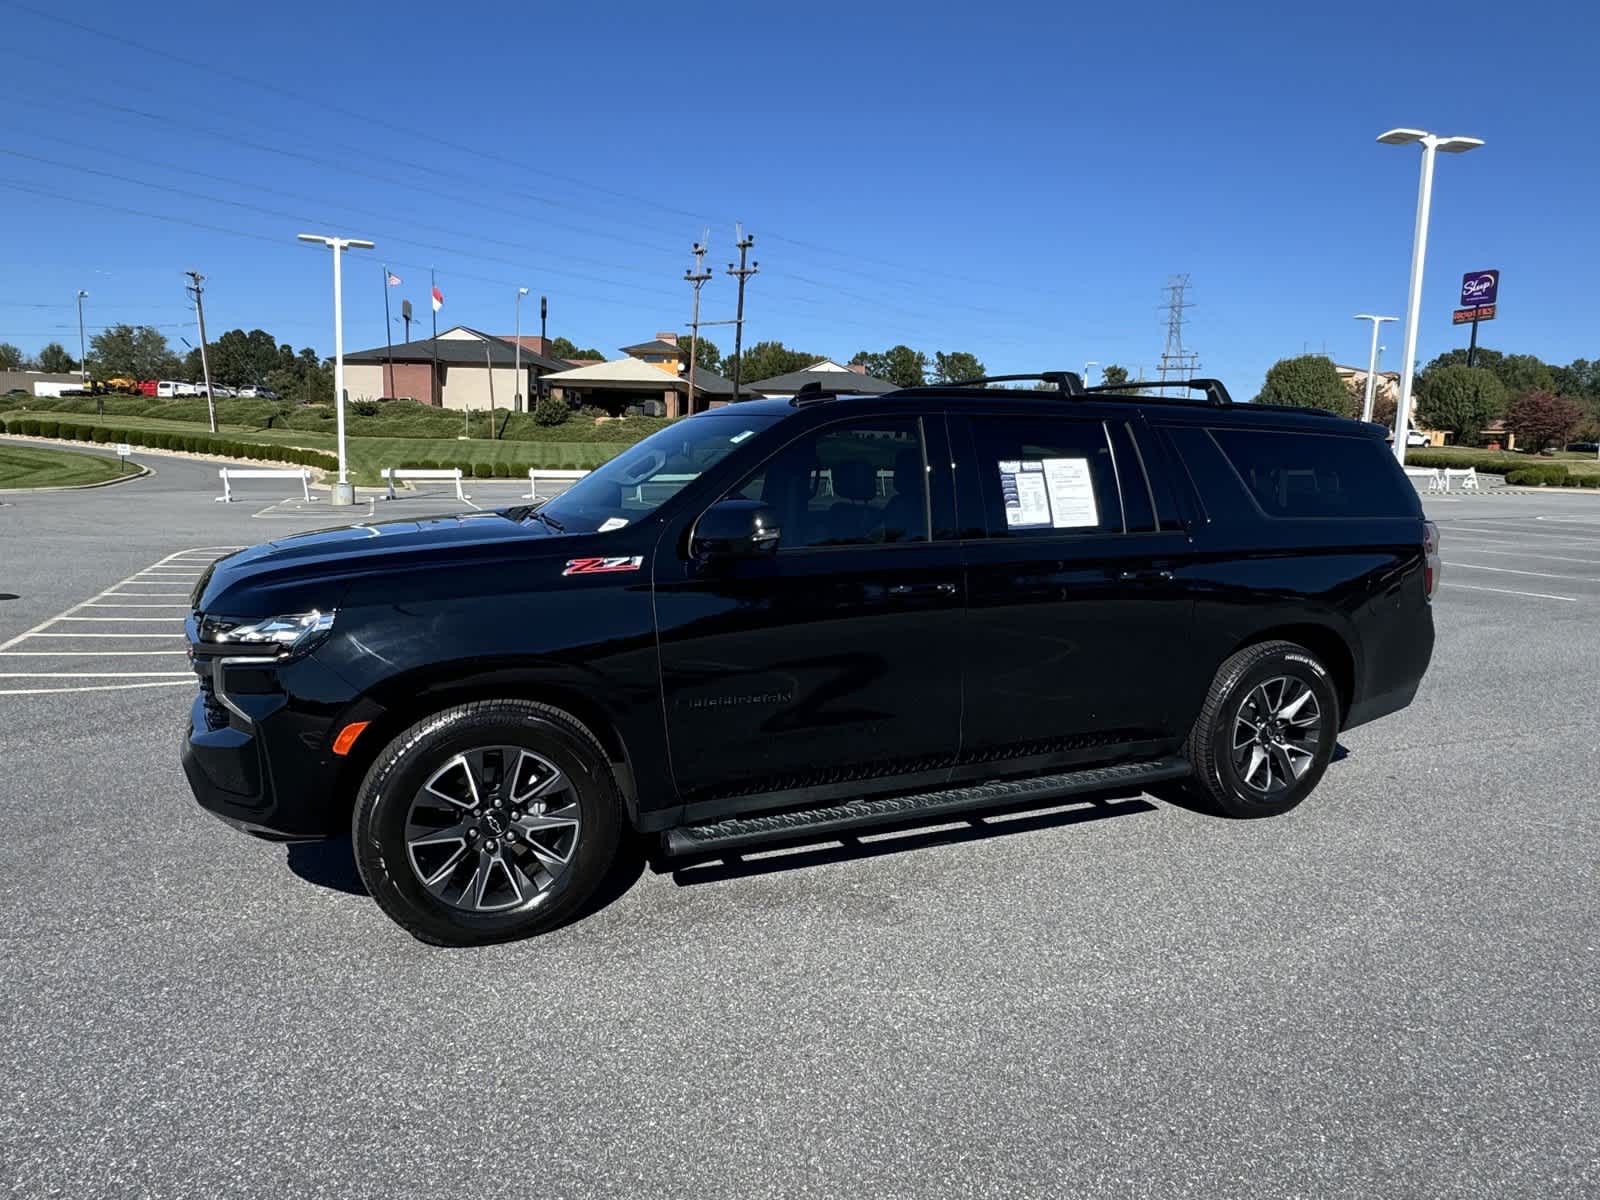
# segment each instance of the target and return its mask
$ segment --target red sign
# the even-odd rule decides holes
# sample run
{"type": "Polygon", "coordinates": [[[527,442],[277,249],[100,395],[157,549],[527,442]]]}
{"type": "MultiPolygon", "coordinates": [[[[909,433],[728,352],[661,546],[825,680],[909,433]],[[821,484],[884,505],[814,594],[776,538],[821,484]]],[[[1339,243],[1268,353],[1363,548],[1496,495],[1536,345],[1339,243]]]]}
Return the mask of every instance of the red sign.
{"type": "Polygon", "coordinates": [[[1496,305],[1486,305],[1475,308],[1456,309],[1453,313],[1453,324],[1458,325],[1472,323],[1475,319],[1481,321],[1495,319],[1496,305]]]}

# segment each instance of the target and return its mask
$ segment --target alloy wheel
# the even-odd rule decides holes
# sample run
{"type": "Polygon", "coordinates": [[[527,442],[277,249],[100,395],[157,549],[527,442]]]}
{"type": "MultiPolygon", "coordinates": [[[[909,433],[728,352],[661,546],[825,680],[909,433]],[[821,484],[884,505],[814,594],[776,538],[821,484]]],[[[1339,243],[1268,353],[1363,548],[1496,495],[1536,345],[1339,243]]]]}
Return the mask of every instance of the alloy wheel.
{"type": "Polygon", "coordinates": [[[1277,676],[1254,686],[1240,705],[1233,724],[1232,763],[1239,778],[1250,790],[1273,797],[1294,785],[1315,762],[1322,731],[1323,716],[1315,694],[1307,682],[1291,676],[1277,676]]]}
{"type": "Polygon", "coordinates": [[[469,913],[490,913],[524,906],[542,899],[569,869],[581,831],[581,810],[574,784],[549,759],[519,746],[493,745],[461,751],[434,770],[413,797],[404,827],[407,855],[416,877],[432,896],[449,907],[469,913]]]}

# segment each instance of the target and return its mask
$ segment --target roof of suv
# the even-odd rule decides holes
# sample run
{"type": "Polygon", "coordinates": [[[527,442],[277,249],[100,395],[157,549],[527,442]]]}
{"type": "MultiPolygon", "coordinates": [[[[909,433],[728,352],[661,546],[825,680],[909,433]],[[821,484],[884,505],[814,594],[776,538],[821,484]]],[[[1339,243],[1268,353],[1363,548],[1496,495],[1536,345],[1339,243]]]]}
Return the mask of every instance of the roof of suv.
{"type": "MultiPolygon", "coordinates": [[[[1083,405],[1089,409],[1138,407],[1186,421],[1198,420],[1204,423],[1231,423],[1239,420],[1330,432],[1358,430],[1381,437],[1382,427],[1355,421],[1325,409],[1295,408],[1247,403],[1216,404],[1205,399],[1097,391],[1082,395],[1070,395],[1055,391],[951,385],[909,388],[878,395],[824,393],[812,399],[754,398],[739,402],[739,409],[775,416],[794,415],[811,409],[865,402],[888,404],[903,402],[958,401],[967,405],[1001,402],[1012,408],[1020,404],[1058,413],[1071,412],[1083,405]]],[[[727,405],[696,416],[727,413],[727,405]]]]}

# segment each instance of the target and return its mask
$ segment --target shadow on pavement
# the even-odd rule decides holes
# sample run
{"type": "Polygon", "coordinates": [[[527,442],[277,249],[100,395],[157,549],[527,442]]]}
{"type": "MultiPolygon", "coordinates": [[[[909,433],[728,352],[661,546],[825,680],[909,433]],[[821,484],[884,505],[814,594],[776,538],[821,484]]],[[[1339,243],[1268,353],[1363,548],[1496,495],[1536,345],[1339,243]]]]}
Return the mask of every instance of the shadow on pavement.
{"type": "Polygon", "coordinates": [[[351,837],[345,836],[324,841],[291,844],[287,847],[286,862],[292,873],[312,884],[347,894],[365,896],[369,894],[361,879],[355,862],[351,837]]]}
{"type": "Polygon", "coordinates": [[[882,856],[1045,829],[1059,828],[1092,821],[1159,811],[1158,807],[1137,794],[1122,793],[1095,798],[1059,799],[965,814],[948,814],[912,825],[901,824],[847,834],[816,835],[778,841],[721,855],[709,854],[698,858],[653,856],[649,865],[656,874],[670,873],[677,886],[688,886],[882,856]]]}

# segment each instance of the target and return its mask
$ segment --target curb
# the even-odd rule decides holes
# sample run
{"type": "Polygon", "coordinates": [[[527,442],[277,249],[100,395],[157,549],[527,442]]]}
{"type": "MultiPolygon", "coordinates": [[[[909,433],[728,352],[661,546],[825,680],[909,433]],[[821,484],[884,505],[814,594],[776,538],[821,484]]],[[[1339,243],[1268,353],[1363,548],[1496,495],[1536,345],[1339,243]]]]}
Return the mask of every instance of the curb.
{"type": "MultiPolygon", "coordinates": [[[[30,488],[0,488],[0,496],[15,495],[35,495],[99,489],[129,483],[141,478],[157,476],[156,469],[137,463],[128,460],[135,469],[133,473],[88,484],[30,488]]],[[[84,444],[61,439],[28,438],[23,436],[4,435],[4,440],[25,444],[31,441],[56,446],[76,446],[81,448],[84,444]]],[[[94,457],[111,457],[104,454],[94,457]]]]}

